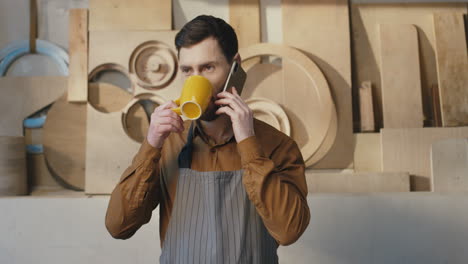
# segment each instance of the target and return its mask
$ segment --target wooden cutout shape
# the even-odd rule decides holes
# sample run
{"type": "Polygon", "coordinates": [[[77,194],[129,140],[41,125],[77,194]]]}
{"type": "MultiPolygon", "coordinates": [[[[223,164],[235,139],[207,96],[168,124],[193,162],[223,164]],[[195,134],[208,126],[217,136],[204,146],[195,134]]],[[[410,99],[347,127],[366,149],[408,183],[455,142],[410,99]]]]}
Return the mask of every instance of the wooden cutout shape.
{"type": "MultiPolygon", "coordinates": [[[[313,165],[314,168],[346,168],[352,166],[353,133],[351,83],[351,61],[348,0],[329,1],[323,0],[282,0],[283,42],[302,51],[317,64],[328,82],[336,106],[338,125],[336,140],[325,157],[313,165]],[[303,22],[306,17],[308,22],[303,22]]],[[[285,80],[289,81],[288,85],[293,87],[296,82],[297,74],[294,69],[289,69],[288,63],[283,63],[285,74],[285,80]]]]}
{"type": "Polygon", "coordinates": [[[87,92],[88,76],[88,13],[87,9],[70,9],[69,14],[69,54],[70,58],[69,67],[68,92],[68,101],[73,102],[86,102],[88,97],[87,92]]]}
{"type": "MultiPolygon", "coordinates": [[[[336,115],[333,101],[326,81],[323,75],[316,65],[306,56],[297,50],[281,45],[264,43],[251,46],[240,51],[241,56],[245,61],[254,57],[268,55],[281,57],[283,62],[288,61],[297,67],[303,79],[308,78],[308,83],[301,86],[290,86],[285,79],[281,90],[276,90],[260,91],[258,86],[251,94],[257,96],[267,98],[280,104],[285,110],[291,122],[292,130],[292,137],[298,144],[305,160],[311,159],[310,158],[318,153],[323,156],[326,152],[319,152],[320,147],[325,139],[333,121],[333,115],[336,115]],[[288,87],[297,87],[294,91],[288,87]],[[297,135],[306,135],[300,139],[297,135]],[[317,109],[310,109],[311,106],[317,109]],[[299,99],[302,103],[297,102],[299,99]]],[[[332,135],[334,140],[335,135],[332,135]]]]}
{"type": "Polygon", "coordinates": [[[291,132],[290,123],[288,118],[282,107],[273,101],[263,98],[250,98],[245,101],[249,108],[253,111],[254,117],[274,127],[278,130],[289,136],[291,132]]]}
{"type": "Polygon", "coordinates": [[[39,77],[0,77],[0,136],[23,136],[23,120],[30,115],[40,110],[53,102],[63,95],[67,88],[67,78],[59,76],[39,77]]]}
{"type": "Polygon", "coordinates": [[[72,103],[67,100],[67,94],[65,93],[55,102],[49,110],[47,116],[43,129],[43,135],[44,157],[48,168],[51,174],[63,187],[74,190],[83,190],[85,185],[85,159],[86,151],[85,147],[86,139],[86,104],[76,103],[72,103]]]}
{"type": "Polygon", "coordinates": [[[435,45],[437,65],[437,74],[439,82],[439,92],[441,111],[442,123],[444,127],[463,126],[468,125],[468,59],[466,38],[464,21],[462,13],[436,13],[433,17],[434,25],[435,45]]]}
{"type": "Polygon", "coordinates": [[[421,90],[420,71],[418,40],[416,28],[412,25],[388,24],[384,24],[379,26],[380,34],[380,47],[382,91],[383,116],[384,120],[384,128],[404,128],[423,127],[423,114],[421,90]]]}
{"type": "Polygon", "coordinates": [[[435,192],[468,192],[468,138],[459,138],[457,139],[447,139],[435,142],[432,144],[431,153],[432,185],[435,192]]]}
{"type": "MultiPolygon", "coordinates": [[[[133,53],[143,43],[156,41],[170,48],[174,54],[176,54],[174,42],[175,36],[178,31],[103,31],[101,32],[90,32],[89,63],[89,68],[91,71],[101,65],[111,64],[116,65],[129,72],[131,59],[133,53]]],[[[183,84],[183,80],[178,78],[177,65],[175,75],[170,83],[164,87],[156,89],[146,89],[138,85],[138,79],[133,72],[129,73],[133,86],[133,95],[137,96],[140,94],[153,93],[167,99],[174,99],[179,97],[183,84]]]]}
{"type": "Polygon", "coordinates": [[[432,143],[443,139],[468,137],[468,127],[460,127],[458,128],[416,128],[394,129],[381,129],[382,153],[382,167],[383,171],[406,171],[410,173],[411,177],[411,191],[431,191],[430,180],[431,174],[430,155],[432,143]]]}

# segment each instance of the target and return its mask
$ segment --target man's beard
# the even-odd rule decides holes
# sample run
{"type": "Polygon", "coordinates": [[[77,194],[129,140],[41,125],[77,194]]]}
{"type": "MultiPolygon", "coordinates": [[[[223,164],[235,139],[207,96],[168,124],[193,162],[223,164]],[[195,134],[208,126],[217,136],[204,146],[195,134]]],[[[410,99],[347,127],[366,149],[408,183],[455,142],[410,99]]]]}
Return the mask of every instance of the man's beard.
{"type": "Polygon", "coordinates": [[[220,116],[216,114],[216,111],[220,108],[214,103],[216,98],[212,97],[207,108],[200,118],[199,119],[203,121],[207,121],[207,122],[216,120],[216,119],[220,116]]]}

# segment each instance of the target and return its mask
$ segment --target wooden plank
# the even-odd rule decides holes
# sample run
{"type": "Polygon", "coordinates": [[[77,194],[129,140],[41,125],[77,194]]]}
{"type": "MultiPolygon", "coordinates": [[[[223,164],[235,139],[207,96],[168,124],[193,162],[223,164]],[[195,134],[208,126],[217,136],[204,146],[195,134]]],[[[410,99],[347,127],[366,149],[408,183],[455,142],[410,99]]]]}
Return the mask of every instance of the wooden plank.
{"type": "Polygon", "coordinates": [[[134,86],[132,87],[134,96],[146,93],[156,93],[166,100],[178,98],[183,84],[182,78],[178,78],[178,72],[176,68],[175,76],[166,86],[155,89],[146,89],[139,84],[138,79],[135,72],[129,70],[128,66],[137,48],[144,43],[149,43],[155,41],[159,42],[159,44],[169,48],[176,55],[174,40],[177,31],[104,31],[100,32],[89,32],[89,69],[90,73],[96,68],[109,63],[116,65],[124,71],[131,79],[134,86]]]}
{"type": "Polygon", "coordinates": [[[130,1],[126,0],[89,0],[90,20],[90,31],[99,30],[172,30],[172,0],[134,0],[130,1]]]}
{"type": "MultiPolygon", "coordinates": [[[[352,165],[353,140],[352,121],[351,86],[351,63],[348,0],[329,1],[323,0],[282,0],[283,38],[285,44],[290,45],[306,52],[309,57],[317,64],[325,76],[330,86],[337,107],[338,121],[338,129],[336,139],[330,151],[323,159],[312,167],[317,168],[346,168],[352,165]]],[[[290,87],[294,87],[294,78],[289,78],[287,71],[284,78],[290,87]]],[[[288,65],[283,65],[286,72],[288,65]]]]}
{"type": "Polygon", "coordinates": [[[382,170],[381,162],[382,156],[382,151],[381,144],[380,133],[354,133],[355,140],[354,155],[354,170],[357,172],[381,172],[382,170]]]}
{"type": "MultiPolygon", "coordinates": [[[[431,116],[431,111],[430,107],[432,99],[431,92],[431,87],[438,82],[437,77],[435,54],[435,42],[432,16],[434,12],[460,12],[467,13],[466,4],[462,3],[427,3],[411,4],[407,3],[393,4],[357,4],[351,3],[351,15],[353,59],[353,87],[358,87],[364,81],[371,81],[374,86],[374,108],[375,112],[376,128],[379,129],[383,127],[382,106],[381,72],[380,65],[378,24],[411,24],[416,26],[418,30],[419,49],[421,66],[421,81],[424,113],[429,119],[431,116]]],[[[356,90],[353,98],[358,98],[356,90]]],[[[354,111],[355,115],[355,119],[357,119],[357,111],[354,111]]],[[[356,107],[359,105],[355,102],[356,107]]]]}
{"type": "Polygon", "coordinates": [[[468,125],[468,56],[463,13],[437,13],[433,15],[434,23],[435,47],[436,52],[437,68],[442,121],[443,126],[459,126],[468,125]]]}
{"type": "Polygon", "coordinates": [[[373,106],[373,101],[372,86],[371,82],[367,81],[362,83],[359,89],[359,95],[360,117],[360,126],[361,132],[371,132],[375,131],[374,111],[373,106]]]}
{"type": "Polygon", "coordinates": [[[468,138],[461,138],[457,139],[447,139],[434,142],[431,149],[431,158],[432,180],[433,191],[440,192],[468,192],[468,138]]]}
{"type": "Polygon", "coordinates": [[[43,142],[45,159],[51,174],[66,188],[77,190],[81,190],[84,188],[85,170],[85,156],[86,152],[85,148],[86,136],[86,104],[82,104],[72,103],[67,101],[67,94],[65,93],[53,104],[48,113],[44,128],[43,142]]]}
{"type": "Polygon", "coordinates": [[[308,172],[306,169],[306,177],[309,193],[366,193],[389,192],[409,192],[410,188],[409,174],[406,172],[391,172],[369,173],[324,173],[308,172]]]}
{"type": "MultiPolygon", "coordinates": [[[[239,48],[244,48],[261,42],[261,34],[260,11],[260,0],[229,0],[229,23],[234,29],[237,35],[239,46],[239,48]]],[[[255,59],[257,60],[247,62],[252,64],[260,62],[260,58],[255,59]]]]}
{"type": "Polygon", "coordinates": [[[26,164],[26,157],[24,139],[22,136],[17,137],[5,136],[0,136],[0,196],[17,195],[26,195],[28,192],[26,164]]]}
{"type": "Polygon", "coordinates": [[[68,101],[73,102],[86,102],[87,100],[88,68],[88,13],[87,9],[70,9],[69,14],[69,53],[70,59],[69,68],[68,91],[68,101]]]}
{"type": "Polygon", "coordinates": [[[431,145],[436,141],[449,138],[457,138],[468,137],[468,127],[459,127],[457,128],[416,128],[394,129],[381,129],[382,151],[382,167],[383,171],[408,171],[411,176],[411,191],[431,191],[430,178],[431,173],[430,158],[431,145]]]}
{"type": "Polygon", "coordinates": [[[67,78],[59,76],[43,76],[39,77],[4,77],[0,78],[0,90],[2,95],[0,97],[0,136],[23,136],[23,120],[30,115],[50,104],[59,98],[67,90],[67,78]]]}
{"type": "Polygon", "coordinates": [[[382,97],[384,125],[384,128],[402,128],[423,127],[423,115],[421,91],[420,70],[417,31],[413,25],[388,24],[382,24],[379,26],[380,36],[380,49],[382,97]]]}

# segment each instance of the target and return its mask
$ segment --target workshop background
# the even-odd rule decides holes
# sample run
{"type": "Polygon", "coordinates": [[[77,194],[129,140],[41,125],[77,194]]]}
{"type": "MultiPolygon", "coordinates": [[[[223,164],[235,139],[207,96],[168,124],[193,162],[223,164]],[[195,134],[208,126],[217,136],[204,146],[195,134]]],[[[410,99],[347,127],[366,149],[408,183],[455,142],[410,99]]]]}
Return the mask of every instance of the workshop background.
{"type": "Polygon", "coordinates": [[[243,66],[249,75],[242,95],[256,116],[293,138],[298,143],[307,166],[308,199],[311,215],[309,228],[294,245],[279,248],[280,263],[354,264],[407,263],[468,263],[468,110],[467,1],[407,0],[34,0],[0,0],[0,263],[158,263],[160,253],[158,208],[153,213],[153,219],[128,240],[114,240],[104,227],[104,218],[110,193],[141,144],[149,125],[148,114],[161,102],[177,98],[182,86],[178,75],[174,36],[184,24],[200,14],[210,14],[224,19],[234,27],[238,35],[243,66]]]}

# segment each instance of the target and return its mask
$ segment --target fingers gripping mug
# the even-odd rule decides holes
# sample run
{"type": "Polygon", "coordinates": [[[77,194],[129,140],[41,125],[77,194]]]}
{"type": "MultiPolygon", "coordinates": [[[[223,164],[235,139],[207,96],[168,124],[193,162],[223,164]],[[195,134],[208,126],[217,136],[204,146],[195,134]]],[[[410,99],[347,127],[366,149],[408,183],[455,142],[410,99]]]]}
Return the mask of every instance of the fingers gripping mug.
{"type": "Polygon", "coordinates": [[[210,101],[212,94],[213,88],[209,80],[202,76],[194,75],[187,78],[184,84],[180,98],[173,100],[179,107],[171,109],[176,113],[185,117],[191,120],[198,119],[203,113],[206,109],[210,101]]]}

